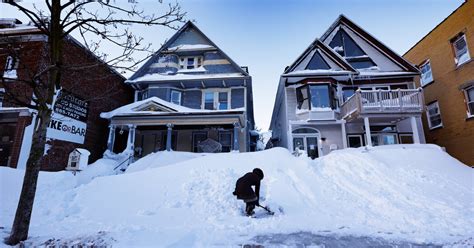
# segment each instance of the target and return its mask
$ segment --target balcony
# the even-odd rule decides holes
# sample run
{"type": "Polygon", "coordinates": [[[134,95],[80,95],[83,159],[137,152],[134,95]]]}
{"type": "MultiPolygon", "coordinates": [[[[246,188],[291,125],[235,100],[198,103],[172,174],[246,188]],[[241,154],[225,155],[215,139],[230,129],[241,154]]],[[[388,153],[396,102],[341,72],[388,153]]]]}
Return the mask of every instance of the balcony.
{"type": "Polygon", "coordinates": [[[387,90],[357,90],[354,95],[350,97],[347,101],[342,104],[341,109],[341,117],[344,119],[351,119],[363,115],[372,115],[387,114],[412,115],[421,114],[424,108],[422,89],[409,89],[387,90]]]}

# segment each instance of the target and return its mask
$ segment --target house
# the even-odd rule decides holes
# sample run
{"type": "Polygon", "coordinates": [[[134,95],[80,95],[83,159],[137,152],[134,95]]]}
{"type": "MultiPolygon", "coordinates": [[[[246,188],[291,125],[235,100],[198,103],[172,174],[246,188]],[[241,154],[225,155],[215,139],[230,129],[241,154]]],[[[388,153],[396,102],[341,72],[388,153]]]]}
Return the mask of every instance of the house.
{"type": "Polygon", "coordinates": [[[381,42],[346,17],[341,15],[320,38],[315,40],[291,65],[286,68],[280,78],[270,126],[273,146],[285,147],[291,150],[305,151],[307,155],[313,158],[327,154],[333,150],[349,147],[372,146],[403,143],[424,143],[423,131],[420,117],[424,109],[422,90],[415,87],[414,78],[420,71],[381,42]]]}
{"type": "Polygon", "coordinates": [[[110,121],[108,154],[128,154],[129,158],[134,157],[139,158],[153,152],[165,150],[196,152],[207,152],[254,151],[257,137],[252,131],[254,126],[252,91],[252,79],[246,67],[240,67],[215,44],[192,22],[188,22],[179,30],[132,76],[125,82],[135,89],[135,102],[100,115],[110,121]]]}
{"type": "MultiPolygon", "coordinates": [[[[125,78],[102,61],[72,37],[68,36],[64,41],[63,58],[64,64],[78,69],[62,72],[62,88],[60,92],[62,101],[57,101],[53,107],[54,111],[47,133],[48,143],[48,152],[40,169],[52,171],[65,170],[70,152],[77,148],[83,148],[91,152],[89,163],[101,158],[107,146],[107,131],[108,123],[98,115],[102,112],[112,110],[133,100],[133,89],[124,83],[125,78]],[[67,118],[59,113],[66,115],[77,111],[75,118],[67,118]],[[74,106],[74,110],[65,108],[66,103],[74,106]],[[84,69],[76,67],[81,65],[84,69]]],[[[0,166],[7,166],[15,168],[25,168],[30,151],[34,125],[32,123],[36,112],[20,105],[10,97],[9,93],[19,96],[23,101],[29,103],[34,95],[32,89],[26,82],[31,81],[31,75],[46,64],[47,37],[35,26],[28,24],[24,24],[15,19],[8,19],[2,18],[0,22],[0,94],[0,166]]]]}
{"type": "Polygon", "coordinates": [[[421,76],[416,78],[415,82],[417,86],[423,88],[426,104],[426,111],[422,118],[427,142],[436,144],[445,148],[447,152],[467,165],[474,166],[474,61],[474,1],[466,1],[405,53],[404,58],[415,64],[420,68],[421,76]]]}

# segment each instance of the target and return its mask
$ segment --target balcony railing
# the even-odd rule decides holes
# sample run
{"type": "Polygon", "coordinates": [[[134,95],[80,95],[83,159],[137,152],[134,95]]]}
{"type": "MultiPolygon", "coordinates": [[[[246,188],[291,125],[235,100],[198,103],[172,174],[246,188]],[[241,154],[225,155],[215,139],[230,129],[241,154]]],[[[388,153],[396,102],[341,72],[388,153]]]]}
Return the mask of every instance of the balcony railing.
{"type": "Polygon", "coordinates": [[[354,95],[350,97],[347,101],[342,104],[341,109],[341,117],[346,118],[354,114],[377,113],[421,113],[423,110],[423,97],[421,88],[417,89],[408,89],[386,90],[357,90],[354,95]]]}

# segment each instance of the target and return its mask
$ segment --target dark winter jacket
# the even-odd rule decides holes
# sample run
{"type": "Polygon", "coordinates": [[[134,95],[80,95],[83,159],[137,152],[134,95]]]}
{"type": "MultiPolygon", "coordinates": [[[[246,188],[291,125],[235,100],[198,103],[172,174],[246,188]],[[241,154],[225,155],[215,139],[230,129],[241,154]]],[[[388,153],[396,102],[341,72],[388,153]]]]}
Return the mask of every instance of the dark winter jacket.
{"type": "Polygon", "coordinates": [[[256,196],[258,200],[259,198],[260,184],[261,179],[258,175],[252,172],[249,172],[237,180],[236,184],[236,188],[234,193],[237,197],[239,199],[250,199],[255,197],[256,196]],[[255,186],[255,193],[253,190],[251,186],[255,186]]]}

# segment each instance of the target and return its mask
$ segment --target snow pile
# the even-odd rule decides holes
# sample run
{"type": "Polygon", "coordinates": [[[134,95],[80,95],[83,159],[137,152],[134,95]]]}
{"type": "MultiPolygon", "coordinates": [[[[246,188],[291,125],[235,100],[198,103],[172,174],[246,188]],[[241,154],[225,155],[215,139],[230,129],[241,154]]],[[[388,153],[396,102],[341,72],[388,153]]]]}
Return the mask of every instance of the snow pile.
{"type": "MultiPolygon", "coordinates": [[[[197,154],[166,152],[152,154],[131,165],[127,173],[120,175],[97,177],[89,183],[78,186],[73,182],[71,173],[41,173],[30,232],[35,240],[54,238],[85,237],[101,232],[107,235],[106,240],[114,240],[113,245],[118,247],[161,246],[187,247],[194,246],[232,246],[260,241],[255,236],[270,235],[276,236],[302,232],[336,236],[341,235],[366,236],[396,240],[406,240],[419,243],[428,242],[444,244],[462,240],[472,240],[474,220],[473,170],[443,152],[439,147],[431,145],[396,145],[379,147],[339,150],[314,161],[304,157],[294,157],[285,149],[279,148],[253,153],[197,154]],[[275,210],[282,209],[273,217],[253,219],[242,216],[243,203],[232,195],[237,178],[256,167],[261,167],[265,173],[261,191],[261,202],[275,210]]],[[[0,168],[0,176],[2,184],[0,200],[2,204],[0,226],[11,226],[21,184],[22,171],[5,168],[0,168]]]]}

